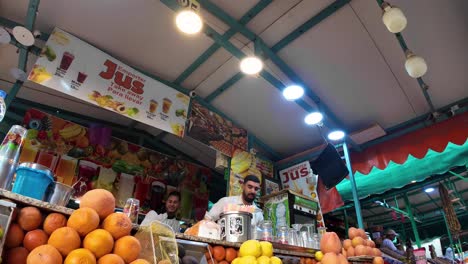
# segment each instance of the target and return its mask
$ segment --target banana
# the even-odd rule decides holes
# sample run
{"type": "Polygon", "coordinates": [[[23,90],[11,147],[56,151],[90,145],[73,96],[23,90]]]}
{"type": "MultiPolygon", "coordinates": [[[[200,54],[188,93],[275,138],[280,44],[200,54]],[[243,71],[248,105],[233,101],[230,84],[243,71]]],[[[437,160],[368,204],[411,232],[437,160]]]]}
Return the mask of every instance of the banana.
{"type": "Polygon", "coordinates": [[[65,139],[69,139],[77,136],[81,134],[84,129],[84,128],[76,124],[74,124],[72,125],[60,130],[59,132],[60,136],[65,139]]]}
{"type": "Polygon", "coordinates": [[[85,136],[86,132],[86,130],[82,128],[81,129],[81,130],[79,134],[75,136],[68,139],[70,141],[75,141],[80,138],[84,136],[85,136]]]}
{"type": "Polygon", "coordinates": [[[253,156],[250,153],[243,151],[239,153],[235,153],[231,161],[231,169],[232,169],[234,173],[239,174],[244,172],[248,170],[251,166],[253,160],[253,156]]]}

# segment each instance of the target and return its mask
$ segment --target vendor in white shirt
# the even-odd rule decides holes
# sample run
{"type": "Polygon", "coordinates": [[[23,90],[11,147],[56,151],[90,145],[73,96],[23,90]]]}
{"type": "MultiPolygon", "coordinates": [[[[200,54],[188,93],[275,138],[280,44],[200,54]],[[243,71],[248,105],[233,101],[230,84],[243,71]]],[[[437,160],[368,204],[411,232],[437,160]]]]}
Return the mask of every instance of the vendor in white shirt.
{"type": "Polygon", "coordinates": [[[247,175],[244,179],[242,186],[242,194],[238,196],[233,196],[221,198],[218,202],[214,204],[210,211],[205,214],[205,219],[213,221],[217,221],[220,217],[220,214],[223,213],[224,208],[229,204],[252,206],[256,207],[255,208],[251,224],[253,226],[257,226],[261,224],[264,220],[263,213],[261,209],[257,207],[254,201],[260,188],[260,181],[257,176],[251,175],[247,175]]]}
{"type": "Polygon", "coordinates": [[[141,226],[149,225],[153,221],[157,220],[161,222],[170,226],[176,233],[180,231],[180,224],[176,217],[177,212],[180,207],[181,196],[179,192],[175,191],[168,194],[165,204],[165,213],[159,215],[154,211],[152,210],[148,212],[141,224],[141,226]]]}

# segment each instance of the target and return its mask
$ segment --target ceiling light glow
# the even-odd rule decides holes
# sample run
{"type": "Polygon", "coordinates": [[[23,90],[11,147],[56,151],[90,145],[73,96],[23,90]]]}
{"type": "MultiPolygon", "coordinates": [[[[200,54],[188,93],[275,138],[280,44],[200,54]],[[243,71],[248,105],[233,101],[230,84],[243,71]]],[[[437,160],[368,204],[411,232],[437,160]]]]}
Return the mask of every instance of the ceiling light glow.
{"type": "Polygon", "coordinates": [[[424,190],[426,193],[430,193],[434,191],[435,189],[431,187],[427,188],[424,190]]]}
{"type": "Polygon", "coordinates": [[[201,17],[195,11],[189,10],[184,10],[180,12],[179,12],[176,17],[176,25],[180,31],[181,31],[187,34],[195,34],[201,31],[203,24],[201,17]]]}
{"type": "Polygon", "coordinates": [[[240,70],[244,73],[250,75],[256,74],[260,72],[263,68],[263,62],[259,58],[254,56],[249,56],[251,57],[246,57],[240,61],[240,70]]]}
{"type": "Polygon", "coordinates": [[[311,112],[313,113],[309,113],[304,119],[304,122],[308,125],[315,125],[320,123],[323,119],[323,115],[319,112],[311,112]]]}
{"type": "Polygon", "coordinates": [[[292,101],[296,100],[300,98],[304,95],[304,89],[300,86],[296,85],[292,85],[285,88],[282,93],[286,100],[292,101]]]}
{"type": "Polygon", "coordinates": [[[344,132],[340,130],[335,130],[337,131],[333,131],[328,134],[328,139],[333,140],[340,140],[344,138],[345,134],[344,132]]]}

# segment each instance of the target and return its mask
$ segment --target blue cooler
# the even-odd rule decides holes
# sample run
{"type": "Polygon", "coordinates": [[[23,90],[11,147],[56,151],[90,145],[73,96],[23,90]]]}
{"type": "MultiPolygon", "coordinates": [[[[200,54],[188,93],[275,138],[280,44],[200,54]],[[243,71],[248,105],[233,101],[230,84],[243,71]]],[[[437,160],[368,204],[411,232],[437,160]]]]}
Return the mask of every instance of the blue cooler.
{"type": "Polygon", "coordinates": [[[18,167],[16,171],[16,179],[13,186],[12,192],[40,200],[44,200],[48,191],[52,189],[54,184],[54,180],[53,175],[49,168],[39,164],[33,163],[21,163],[18,167]]]}

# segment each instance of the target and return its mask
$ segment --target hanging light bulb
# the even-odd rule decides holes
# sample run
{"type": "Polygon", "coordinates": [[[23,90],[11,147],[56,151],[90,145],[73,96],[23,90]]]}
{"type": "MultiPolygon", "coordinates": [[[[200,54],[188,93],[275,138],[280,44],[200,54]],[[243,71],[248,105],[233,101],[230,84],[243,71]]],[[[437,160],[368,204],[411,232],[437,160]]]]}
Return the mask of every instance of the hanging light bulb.
{"type": "Polygon", "coordinates": [[[322,113],[318,112],[313,112],[311,113],[310,113],[304,118],[304,122],[308,125],[314,125],[318,124],[323,120],[323,116],[322,113]]]}
{"type": "Polygon", "coordinates": [[[194,34],[199,33],[203,26],[203,24],[202,20],[198,13],[192,10],[184,10],[179,12],[176,16],[176,25],[179,29],[181,31],[187,34],[194,34]]]}
{"type": "Polygon", "coordinates": [[[383,12],[382,19],[383,22],[387,28],[391,33],[398,33],[404,30],[407,24],[407,20],[402,10],[394,6],[391,6],[389,3],[385,2],[382,5],[383,12]]]}
{"type": "Polygon", "coordinates": [[[418,78],[423,76],[427,71],[428,67],[425,61],[422,57],[417,56],[409,50],[405,51],[406,55],[405,68],[408,74],[413,78],[418,78]]]}
{"type": "Polygon", "coordinates": [[[282,93],[286,100],[292,101],[296,100],[300,98],[304,95],[304,90],[301,86],[295,85],[290,85],[283,90],[282,93]]]}
{"type": "Polygon", "coordinates": [[[240,69],[243,73],[251,75],[259,73],[263,68],[263,62],[259,58],[254,56],[249,56],[251,57],[246,57],[241,60],[240,65],[240,69]]]}
{"type": "Polygon", "coordinates": [[[330,132],[328,135],[328,139],[333,140],[340,140],[344,138],[345,134],[343,131],[339,130],[337,130],[330,132]]]}

